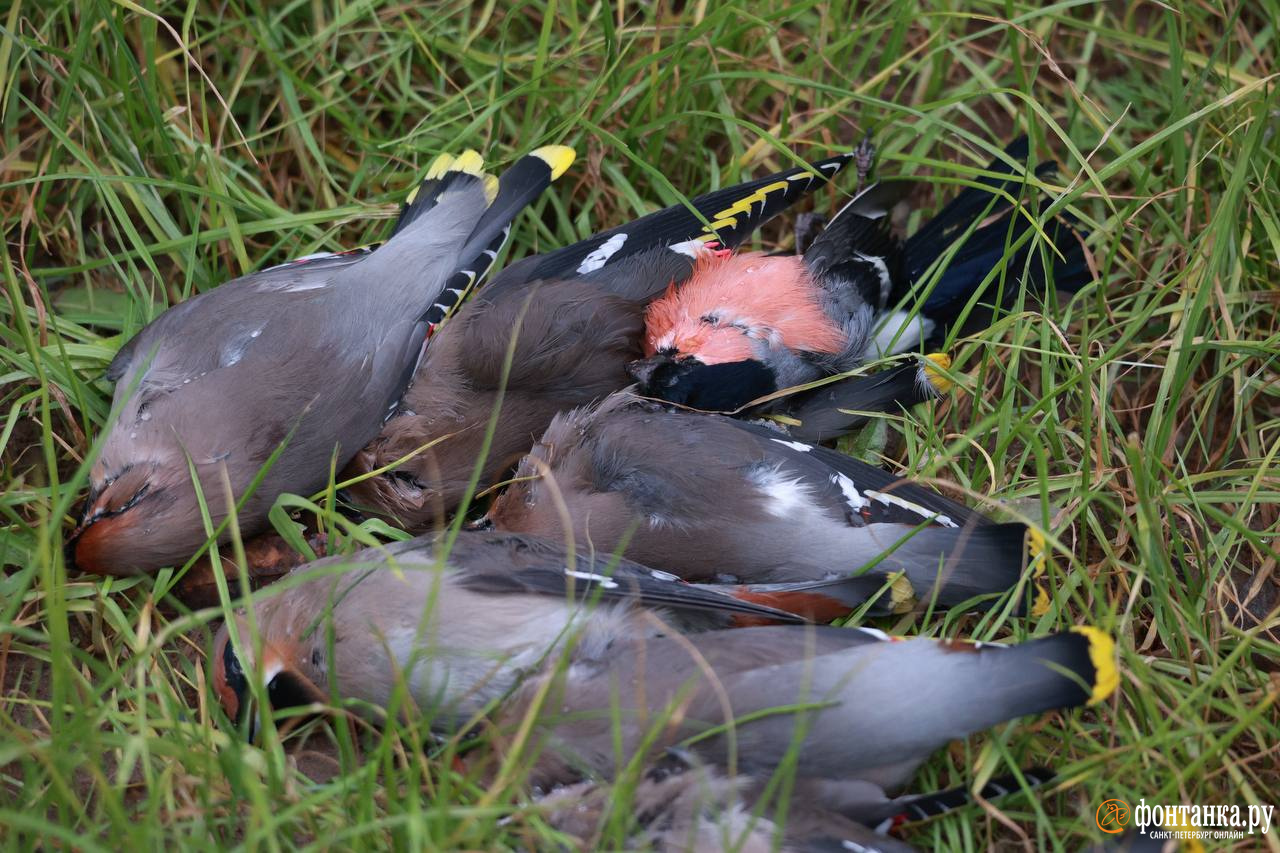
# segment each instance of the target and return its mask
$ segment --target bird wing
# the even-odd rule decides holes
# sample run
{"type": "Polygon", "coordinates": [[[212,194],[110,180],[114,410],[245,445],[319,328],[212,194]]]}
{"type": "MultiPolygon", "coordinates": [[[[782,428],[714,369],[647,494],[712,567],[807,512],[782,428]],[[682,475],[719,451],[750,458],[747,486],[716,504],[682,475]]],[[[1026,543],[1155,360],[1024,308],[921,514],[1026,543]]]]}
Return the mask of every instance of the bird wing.
{"type": "Polygon", "coordinates": [[[925,487],[911,483],[901,477],[831,449],[794,440],[786,434],[760,424],[725,418],[719,418],[740,430],[752,434],[769,455],[792,471],[817,493],[832,501],[844,501],[865,524],[892,523],[916,525],[932,520],[948,526],[984,525],[995,523],[982,514],[925,487]]]}
{"type": "Polygon", "coordinates": [[[618,227],[600,232],[570,246],[528,258],[510,266],[493,281],[492,287],[506,286],[538,280],[585,274],[640,252],[693,240],[714,240],[729,248],[739,245],[756,228],[829,180],[852,160],[853,153],[845,153],[699,196],[685,204],[675,204],[618,227]]]}
{"type": "Polygon", "coordinates": [[[749,616],[784,623],[804,623],[803,619],[787,612],[741,600],[707,587],[688,584],[671,574],[651,569],[621,558],[611,559],[567,553],[561,545],[531,537],[509,534],[475,534],[484,538],[485,549],[461,553],[453,562],[460,567],[459,584],[465,589],[489,595],[534,594],[581,601],[628,602],[642,606],[700,612],[714,617],[749,616]]]}

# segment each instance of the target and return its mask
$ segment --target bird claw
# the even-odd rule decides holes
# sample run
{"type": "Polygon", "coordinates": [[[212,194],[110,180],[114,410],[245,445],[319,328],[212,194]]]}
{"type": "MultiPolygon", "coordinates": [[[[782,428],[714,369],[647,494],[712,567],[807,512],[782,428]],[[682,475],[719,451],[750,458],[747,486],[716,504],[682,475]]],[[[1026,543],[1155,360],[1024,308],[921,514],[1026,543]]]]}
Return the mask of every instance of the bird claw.
{"type": "Polygon", "coordinates": [[[876,149],[872,143],[870,133],[868,133],[854,151],[854,159],[856,171],[857,183],[856,192],[861,192],[865,185],[872,166],[876,149]]]}

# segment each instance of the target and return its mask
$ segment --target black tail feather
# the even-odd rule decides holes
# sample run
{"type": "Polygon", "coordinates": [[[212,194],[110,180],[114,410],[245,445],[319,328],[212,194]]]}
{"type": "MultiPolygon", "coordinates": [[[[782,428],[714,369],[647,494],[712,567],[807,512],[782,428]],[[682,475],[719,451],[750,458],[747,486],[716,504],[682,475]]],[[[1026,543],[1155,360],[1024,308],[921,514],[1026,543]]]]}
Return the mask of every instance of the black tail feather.
{"type": "Polygon", "coordinates": [[[469,150],[457,157],[445,153],[437,157],[428,170],[427,175],[411,193],[401,209],[395,225],[391,233],[392,237],[406,230],[424,214],[435,207],[447,190],[474,183],[479,184],[492,181],[492,177],[483,172],[483,160],[477,152],[469,150]]]}
{"type": "MultiPolygon", "coordinates": [[[[966,187],[904,243],[904,261],[909,280],[914,281],[967,229],[978,219],[988,213],[1010,205],[1000,196],[1001,191],[1017,199],[1020,194],[1020,187],[1027,180],[1023,174],[1014,172],[1012,167],[1000,157],[988,164],[986,171],[1009,177],[980,177],[976,179],[980,187],[966,187]]],[[[1011,142],[1004,150],[1005,155],[1015,162],[1025,162],[1029,156],[1029,139],[1024,135],[1011,142]]],[[[1046,164],[1045,171],[1052,169],[1052,164],[1046,164]]]]}
{"type": "Polygon", "coordinates": [[[787,417],[799,423],[791,423],[788,430],[793,438],[809,442],[819,442],[839,437],[864,425],[873,413],[892,413],[937,397],[947,387],[941,375],[932,373],[927,365],[912,361],[874,374],[850,377],[800,393],[786,400],[784,410],[787,417]]]}
{"type": "MultiPolygon", "coordinates": [[[[996,159],[986,169],[995,175],[978,178],[979,187],[968,187],[903,244],[903,275],[891,301],[896,303],[918,288],[925,271],[938,259],[951,251],[947,266],[931,284],[919,311],[936,324],[930,345],[940,345],[952,323],[963,314],[994,269],[1007,270],[1007,276],[995,276],[985,285],[990,297],[979,297],[986,310],[969,311],[967,329],[991,323],[995,310],[1008,309],[1022,291],[1042,299],[1050,289],[1074,292],[1093,280],[1082,247],[1082,236],[1071,217],[1059,214],[1043,225],[1047,243],[1032,233],[1053,201],[1048,199],[1027,203],[1029,176],[1018,172],[1003,159],[996,159]],[[964,243],[953,251],[954,242],[972,228],[964,243]],[[990,216],[999,218],[973,227],[990,216]]],[[[1028,140],[1024,135],[1005,148],[1007,159],[1023,163],[1029,156],[1028,140]]],[[[1036,167],[1031,174],[1042,179],[1055,169],[1051,162],[1036,167]]]]}
{"type": "Polygon", "coordinates": [[[472,259],[491,247],[496,240],[501,246],[500,237],[520,211],[545,191],[572,161],[572,152],[559,146],[551,146],[547,149],[539,149],[523,157],[505,171],[499,179],[497,193],[469,236],[460,257],[472,259]],[[555,156],[567,158],[569,162],[556,162],[544,152],[554,148],[555,156]]]}
{"type": "MultiPolygon", "coordinates": [[[[973,793],[966,786],[933,793],[899,798],[893,802],[903,822],[915,822],[931,819],[963,807],[975,801],[973,793]]],[[[1015,773],[992,778],[977,794],[984,799],[993,799],[1021,791],[1046,785],[1056,777],[1055,771],[1046,767],[1030,767],[1020,771],[1021,781],[1015,773]]]]}

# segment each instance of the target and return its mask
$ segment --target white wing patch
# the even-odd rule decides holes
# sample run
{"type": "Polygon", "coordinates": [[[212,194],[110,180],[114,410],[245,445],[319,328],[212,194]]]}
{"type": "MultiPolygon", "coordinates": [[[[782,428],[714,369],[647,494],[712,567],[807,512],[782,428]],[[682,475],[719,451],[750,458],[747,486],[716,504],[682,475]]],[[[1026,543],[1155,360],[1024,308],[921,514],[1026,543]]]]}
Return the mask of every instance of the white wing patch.
{"type": "Polygon", "coordinates": [[[584,274],[598,269],[604,266],[611,257],[624,245],[628,238],[627,233],[618,233],[611,237],[587,255],[580,264],[576,270],[578,274],[584,274]]]}
{"type": "MultiPolygon", "coordinates": [[[[830,478],[831,482],[839,487],[843,496],[852,510],[857,511],[870,505],[870,501],[859,492],[851,478],[842,473],[835,473],[830,478]]],[[[868,495],[873,493],[868,491],[868,495]]]]}
{"type": "Polygon", "coordinates": [[[891,277],[887,266],[883,258],[858,252],[854,252],[857,257],[875,268],[880,282],[880,302],[882,306],[888,301],[891,290],[891,277]]]}
{"type": "Polygon", "coordinates": [[[934,521],[943,526],[956,529],[959,525],[947,516],[940,513],[933,512],[915,503],[892,494],[867,489],[865,493],[866,497],[890,506],[896,506],[918,515],[925,519],[934,521]]]}
{"type": "Polygon", "coordinates": [[[618,584],[612,579],[606,576],[587,572],[581,572],[569,569],[565,569],[565,576],[596,582],[602,587],[606,589],[612,589],[617,588],[618,584]]]}
{"type": "Polygon", "coordinates": [[[686,256],[696,260],[702,252],[707,251],[704,240],[693,239],[684,242],[672,244],[668,247],[669,250],[686,256]]]}
{"type": "Polygon", "coordinates": [[[775,442],[797,451],[807,453],[812,450],[812,446],[801,442],[773,438],[771,440],[775,442]]]}

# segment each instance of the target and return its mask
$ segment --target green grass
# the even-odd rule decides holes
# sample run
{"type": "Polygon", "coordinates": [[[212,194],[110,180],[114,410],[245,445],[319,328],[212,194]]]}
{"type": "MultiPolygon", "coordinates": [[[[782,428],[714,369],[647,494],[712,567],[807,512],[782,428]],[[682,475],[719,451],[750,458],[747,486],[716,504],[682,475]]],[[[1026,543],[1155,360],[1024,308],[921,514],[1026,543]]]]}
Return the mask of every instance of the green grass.
{"type": "MultiPolygon", "coordinates": [[[[1088,621],[1115,632],[1122,650],[1122,690],[1097,710],[1008,726],[942,752],[923,769],[915,787],[945,786],[1034,761],[1059,767],[1063,779],[1035,799],[1016,798],[919,827],[908,836],[923,847],[1075,849],[1098,836],[1093,811],[1107,798],[1164,803],[1280,804],[1278,557],[1280,421],[1280,161],[1276,3],[918,3],[542,3],[254,2],[148,4],[14,0],[0,15],[0,214],[6,250],[0,311],[0,524],[0,841],[125,850],[180,845],[491,847],[539,837],[536,817],[498,824],[518,802],[519,780],[487,791],[454,775],[419,733],[393,725],[329,784],[310,785],[278,743],[260,751],[219,730],[202,663],[219,610],[191,613],[160,594],[173,577],[105,581],[66,574],[60,552],[111,397],[101,373],[118,345],[167,306],[234,276],[308,252],[379,240],[397,203],[435,153],[473,145],[499,162],[551,141],[575,145],[580,161],[517,228],[516,253],[558,246],[676,199],[848,146],[873,131],[881,174],[917,174],[931,184],[917,199],[926,212],[1016,132],[1030,132],[1037,155],[1058,161],[1060,202],[1093,228],[1089,249],[1103,282],[1054,314],[1021,313],[955,348],[962,393],[888,423],[888,464],[958,485],[984,504],[1043,526],[1052,544],[1056,607],[1040,620],[938,616],[882,626],[902,631],[1018,638],[1088,621]]],[[[786,223],[766,227],[761,246],[787,239],[786,223]]],[[[836,191],[819,194],[818,209],[835,209],[836,191]]]]}

